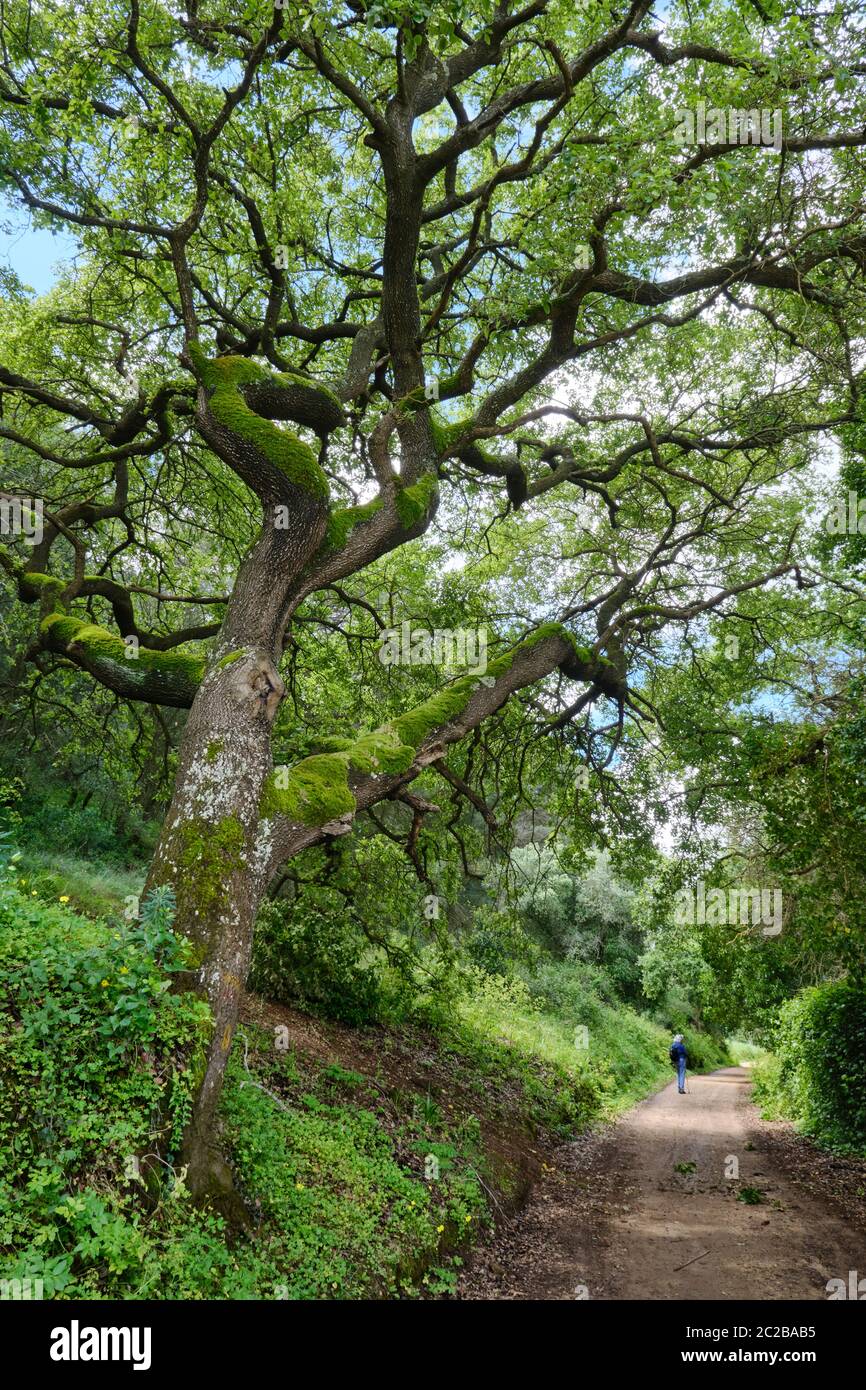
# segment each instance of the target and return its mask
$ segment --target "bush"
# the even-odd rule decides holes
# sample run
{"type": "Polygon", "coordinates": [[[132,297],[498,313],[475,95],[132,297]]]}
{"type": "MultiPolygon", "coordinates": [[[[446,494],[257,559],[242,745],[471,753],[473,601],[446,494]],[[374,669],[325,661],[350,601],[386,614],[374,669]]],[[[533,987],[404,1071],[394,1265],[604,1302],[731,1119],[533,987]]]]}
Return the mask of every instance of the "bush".
{"type": "Polygon", "coordinates": [[[763,1064],[767,1056],[766,1050],[759,1044],[747,1039],[733,1037],[728,1039],[726,1045],[734,1065],[758,1068],[763,1064]]]}
{"type": "Polygon", "coordinates": [[[245,1032],[230,1058],[221,1108],[222,1137],[242,1191],[258,1214],[254,1232],[231,1232],[215,1212],[193,1207],[176,1156],[211,1019],[204,1000],[170,991],[172,973],[190,965],[187,944],[171,931],[171,890],[158,890],[142,903],[141,921],[122,929],[83,918],[65,906],[16,887],[16,859],[4,869],[9,837],[0,830],[0,1280],[40,1280],[44,1297],[64,1299],[234,1299],[399,1296],[453,1281],[452,1254],[488,1220],[478,1122],[420,1114],[422,1097],[405,1093],[401,1110],[361,1075],[275,1052],[271,1031],[245,1032]],[[441,1159],[441,1181],[426,1182],[424,1164],[429,1153],[441,1159]],[[162,1184],[144,1163],[164,1152],[162,1184]]]}
{"type": "Polygon", "coordinates": [[[845,980],[807,988],[781,1007],[774,1042],[775,1062],[758,1070],[755,1092],[767,1114],[787,1116],[797,1121],[801,1130],[836,1152],[866,1154],[866,987],[861,983],[845,980]]]}
{"type": "Polygon", "coordinates": [[[559,1069],[582,1092],[583,1122],[600,1107],[620,1109],[668,1078],[667,1041],[659,1029],[624,1005],[598,998],[599,989],[615,1000],[612,987],[602,969],[575,962],[547,962],[525,979],[494,977],[477,970],[469,971],[457,1009],[462,1020],[480,1035],[507,1042],[510,1049],[559,1069]]]}
{"type": "Polygon", "coordinates": [[[55,902],[61,897],[68,897],[73,909],[91,917],[128,917],[129,898],[141,898],[145,871],[138,869],[130,870],[114,865],[34,850],[29,847],[17,863],[20,873],[17,885],[44,900],[55,902]]]}
{"type": "Polygon", "coordinates": [[[393,968],[382,950],[376,951],[348,911],[340,894],[312,886],[294,901],[280,899],[264,902],[256,923],[248,987],[277,1001],[302,1004],[314,1011],[355,1026],[398,1017],[407,1011],[413,992],[411,980],[393,968]]]}
{"type": "Polygon", "coordinates": [[[485,1192],[473,1169],[483,1162],[475,1147],[430,1105],[426,1123],[420,1112],[421,1097],[405,1096],[405,1108],[390,1132],[371,1105],[370,1088],[365,1076],[336,1067],[318,1067],[314,1084],[296,1074],[294,1058],[274,1056],[271,1036],[261,1033],[249,1039],[255,1078],[266,1078],[268,1090],[252,1084],[236,1050],[230,1060],[222,1107],[225,1134],[241,1190],[254,1197],[262,1222],[256,1243],[264,1271],[270,1268],[270,1281],[262,1280],[264,1291],[289,1300],[408,1295],[436,1256],[441,1237],[466,1240],[486,1219],[485,1192]],[[441,1159],[440,1181],[423,1181],[423,1157],[430,1153],[441,1159]]]}
{"type": "Polygon", "coordinates": [[[515,963],[530,964],[539,957],[540,949],[524,928],[522,920],[513,913],[498,911],[490,907],[480,907],[474,912],[471,929],[464,938],[463,947],[467,959],[482,970],[492,975],[507,976],[512,973],[515,963]]]}
{"type": "Polygon", "coordinates": [[[698,1032],[694,1029],[681,1030],[689,1059],[689,1069],[698,1072],[707,1071],[731,1065],[732,1060],[724,1043],[716,1039],[710,1034],[698,1032]]]}
{"type": "Polygon", "coordinates": [[[155,827],[144,823],[135,811],[107,813],[95,802],[73,804],[65,794],[52,790],[42,797],[30,789],[20,801],[21,831],[18,838],[26,853],[41,853],[101,861],[105,864],[129,866],[142,864],[152,851],[155,840],[155,827]]]}
{"type": "Polygon", "coordinates": [[[158,1130],[175,1148],[188,1112],[192,1071],[188,1061],[203,1045],[211,1016],[202,1000],[170,992],[171,974],[188,964],[185,944],[170,931],[173,903],[166,889],[142,904],[142,921],[118,930],[80,918],[61,904],[16,891],[14,861],[6,869],[0,863],[0,1278],[40,1278],[47,1297],[143,1296],[159,1258],[157,1250],[170,1228],[173,1240],[182,1241],[200,1219],[182,1206],[182,1182],[169,1191],[150,1232],[144,1230],[138,1155],[153,1151],[158,1130]]]}

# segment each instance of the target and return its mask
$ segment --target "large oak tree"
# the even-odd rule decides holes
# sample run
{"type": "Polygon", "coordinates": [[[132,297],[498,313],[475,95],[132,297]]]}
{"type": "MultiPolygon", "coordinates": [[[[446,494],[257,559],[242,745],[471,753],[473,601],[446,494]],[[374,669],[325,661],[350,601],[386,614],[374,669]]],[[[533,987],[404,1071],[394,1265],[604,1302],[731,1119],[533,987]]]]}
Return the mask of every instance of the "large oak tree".
{"type": "MultiPolygon", "coordinates": [[[[149,879],[176,889],[179,929],[192,938],[215,1029],[185,1150],[194,1191],[210,1184],[213,1121],[259,904],[275,874],[300,851],[350,831],[354,817],[435,767],[469,798],[472,792],[444,758],[521,691],[536,690],[547,730],[599,725],[595,707],[609,701],[614,732],[652,717],[642,691],[647,673],[672,661],[671,635],[765,587],[803,584],[791,476],[808,467],[830,434],[862,420],[857,340],[863,329],[863,20],[853,5],[723,3],[666,6],[663,28],[648,1],[334,0],[296,4],[95,0],[86,6],[11,0],[0,15],[0,174],[7,199],[78,241],[77,267],[39,301],[9,283],[0,364],[6,497],[45,498],[44,537],[0,550],[6,575],[36,618],[28,660],[71,663],[125,700],[187,710],[174,793],[149,879]],[[461,535],[461,553],[504,553],[501,576],[526,586],[525,622],[502,625],[485,680],[466,674],[365,731],[318,728],[305,757],[274,767],[273,739],[296,629],[323,593],[386,624],[362,578],[392,552],[443,527],[461,535]],[[744,142],[774,112],[775,147],[744,142]],[[680,136],[703,102],[692,144],[680,136]]],[[[292,663],[297,700],[317,673],[292,663]]]]}

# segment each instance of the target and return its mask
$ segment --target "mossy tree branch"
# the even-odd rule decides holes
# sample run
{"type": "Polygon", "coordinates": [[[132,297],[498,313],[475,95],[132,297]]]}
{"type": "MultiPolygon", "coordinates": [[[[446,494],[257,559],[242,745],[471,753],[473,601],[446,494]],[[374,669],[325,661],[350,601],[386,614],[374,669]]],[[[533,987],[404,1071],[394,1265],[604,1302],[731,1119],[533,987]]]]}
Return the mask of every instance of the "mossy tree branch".
{"type": "Polygon", "coordinates": [[[419,706],[354,740],[334,740],[335,747],[305,759],[290,768],[276,768],[266,784],[262,800],[263,840],[269,847],[271,873],[290,857],[332,835],[350,831],[356,813],[392,796],[412,781],[427,767],[440,761],[446,750],[495,713],[519,690],[532,685],[559,669],[574,681],[590,683],[596,699],[603,694],[622,702],[627,687],[610,662],[589,649],[580,647],[564,627],[548,623],[488,664],[487,677],[463,676],[419,706]]]}
{"type": "Polygon", "coordinates": [[[43,648],[64,657],[87,672],[96,680],[122,697],[137,701],[186,709],[191,706],[205,671],[205,658],[171,650],[156,651],[142,646],[128,644],[108,630],[86,620],[59,612],[52,612],[40,623],[40,636],[43,648]]]}

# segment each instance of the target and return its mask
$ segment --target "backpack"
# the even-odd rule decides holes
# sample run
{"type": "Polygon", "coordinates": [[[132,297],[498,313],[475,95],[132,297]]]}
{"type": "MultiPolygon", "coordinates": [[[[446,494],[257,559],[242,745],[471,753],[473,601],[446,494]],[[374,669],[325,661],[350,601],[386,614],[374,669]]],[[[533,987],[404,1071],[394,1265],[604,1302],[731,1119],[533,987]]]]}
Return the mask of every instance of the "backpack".
{"type": "Polygon", "coordinates": [[[672,1066],[676,1069],[678,1062],[678,1054],[677,1050],[680,1045],[673,1043],[669,1049],[669,1056],[672,1066]]]}

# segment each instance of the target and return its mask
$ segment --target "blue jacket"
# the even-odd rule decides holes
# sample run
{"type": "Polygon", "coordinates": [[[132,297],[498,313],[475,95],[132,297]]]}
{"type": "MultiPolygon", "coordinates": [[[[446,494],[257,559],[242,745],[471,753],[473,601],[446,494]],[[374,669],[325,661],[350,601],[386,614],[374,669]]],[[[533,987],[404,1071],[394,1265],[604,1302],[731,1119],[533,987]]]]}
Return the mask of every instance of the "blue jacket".
{"type": "Polygon", "coordinates": [[[687,1062],[689,1058],[684,1043],[676,1043],[671,1045],[670,1052],[671,1059],[677,1061],[681,1058],[687,1062]]]}

